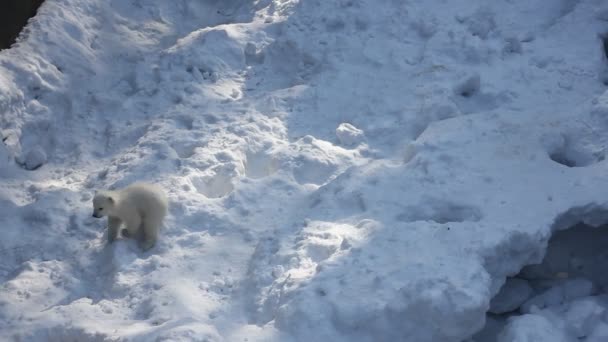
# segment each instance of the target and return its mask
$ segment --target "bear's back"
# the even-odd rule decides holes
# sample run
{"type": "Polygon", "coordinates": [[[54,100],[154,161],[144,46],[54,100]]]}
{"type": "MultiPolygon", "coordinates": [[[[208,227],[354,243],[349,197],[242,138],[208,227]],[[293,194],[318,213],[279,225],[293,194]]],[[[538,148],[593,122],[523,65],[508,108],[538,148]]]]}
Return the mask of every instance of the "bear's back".
{"type": "Polygon", "coordinates": [[[152,213],[164,217],[166,214],[168,205],[166,196],[162,188],[156,185],[147,183],[138,182],[130,185],[122,190],[120,195],[121,199],[136,207],[143,212],[148,214],[152,213]]]}

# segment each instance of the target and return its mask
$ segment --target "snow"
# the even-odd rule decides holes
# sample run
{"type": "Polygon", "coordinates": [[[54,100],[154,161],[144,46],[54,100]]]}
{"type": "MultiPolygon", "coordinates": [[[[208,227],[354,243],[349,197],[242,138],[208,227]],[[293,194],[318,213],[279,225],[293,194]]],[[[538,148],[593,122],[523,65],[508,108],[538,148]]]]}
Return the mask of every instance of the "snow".
{"type": "Polygon", "coordinates": [[[607,283],[604,269],[607,256],[605,249],[608,229],[606,225],[596,228],[583,224],[578,224],[567,229],[556,232],[550,240],[542,263],[525,266],[516,277],[507,279],[500,291],[492,300],[489,312],[496,314],[488,316],[490,324],[486,325],[483,330],[476,335],[474,341],[494,341],[502,337],[504,341],[521,340],[555,340],[557,333],[564,341],[577,340],[601,341],[607,337],[606,304],[605,288],[607,283]],[[497,306],[506,310],[495,310],[497,306]]]}
{"type": "Polygon", "coordinates": [[[364,135],[363,131],[359,129],[348,123],[341,123],[336,130],[336,135],[342,145],[351,146],[361,143],[364,139],[364,135]]]}
{"type": "Polygon", "coordinates": [[[604,50],[608,8],[601,0],[511,2],[351,0],[329,1],[263,0],[199,1],[121,0],[46,0],[13,47],[0,52],[0,222],[0,340],[264,341],[485,341],[495,337],[502,341],[602,341],[607,335],[603,245],[597,234],[608,221],[606,165],[608,96],[604,82],[608,60],[604,50]],[[105,224],[91,217],[94,190],[120,188],[137,181],[154,182],[166,190],[171,208],[157,246],[144,253],[128,238],[106,245],[105,224]],[[556,253],[550,246],[550,238],[570,233],[556,253]],[[564,261],[564,248],[581,256],[564,261]]]}
{"type": "Polygon", "coordinates": [[[521,342],[544,341],[551,341],[566,342],[572,340],[571,336],[569,336],[561,330],[556,330],[550,319],[541,316],[525,315],[512,322],[502,332],[497,341],[502,342],[521,342]]]}
{"type": "Polygon", "coordinates": [[[578,340],[593,341],[604,341],[608,335],[608,325],[605,320],[606,304],[606,295],[593,298],[585,298],[560,305],[532,314],[526,314],[512,319],[499,336],[498,341],[574,341],[578,340]]]}

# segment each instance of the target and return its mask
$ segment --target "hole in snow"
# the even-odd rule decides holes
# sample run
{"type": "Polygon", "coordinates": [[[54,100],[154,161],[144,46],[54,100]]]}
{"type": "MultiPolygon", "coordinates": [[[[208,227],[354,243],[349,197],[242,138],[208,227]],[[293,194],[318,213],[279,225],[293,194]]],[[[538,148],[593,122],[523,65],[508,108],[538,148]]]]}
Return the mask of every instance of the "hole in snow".
{"type": "Polygon", "coordinates": [[[533,340],[543,341],[558,340],[608,341],[608,253],[608,210],[593,206],[574,208],[556,219],[553,228],[555,232],[549,241],[543,261],[539,264],[529,265],[523,268],[520,273],[508,279],[499,292],[491,301],[486,326],[470,340],[475,342],[520,340],[521,336],[534,336],[533,340]]]}
{"type": "Polygon", "coordinates": [[[464,80],[454,88],[455,93],[465,98],[469,98],[476,94],[480,91],[480,76],[477,74],[471,76],[464,80]]]}
{"type": "Polygon", "coordinates": [[[10,47],[15,42],[21,31],[27,23],[29,18],[35,16],[38,8],[43,2],[43,0],[3,0],[0,4],[0,49],[5,49],[10,47]]]}
{"type": "Polygon", "coordinates": [[[563,142],[560,147],[550,152],[549,157],[555,162],[568,167],[583,167],[591,165],[606,159],[603,151],[590,151],[587,147],[573,141],[569,137],[564,137],[563,142]]]}
{"type": "Polygon", "coordinates": [[[577,166],[577,165],[575,161],[570,159],[564,151],[560,151],[560,152],[550,154],[550,158],[557,163],[564,165],[568,167],[573,167],[577,166]]]}

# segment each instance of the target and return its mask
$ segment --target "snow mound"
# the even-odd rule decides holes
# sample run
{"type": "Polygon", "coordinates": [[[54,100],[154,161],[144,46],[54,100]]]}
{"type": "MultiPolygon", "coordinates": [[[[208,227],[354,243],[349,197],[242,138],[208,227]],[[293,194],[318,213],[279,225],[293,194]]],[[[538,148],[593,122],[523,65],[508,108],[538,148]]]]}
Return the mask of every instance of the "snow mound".
{"type": "Polygon", "coordinates": [[[28,151],[25,155],[21,161],[24,167],[28,170],[34,170],[38,168],[44,164],[47,160],[47,155],[41,147],[35,147],[28,151]]]}
{"type": "Polygon", "coordinates": [[[294,0],[168,1],[46,0],[15,46],[0,52],[0,221],[0,340],[23,340],[242,341],[464,341],[488,336],[506,341],[602,339],[606,336],[604,287],[602,240],[586,230],[608,223],[606,158],[608,119],[605,9],[596,0],[507,2],[465,1],[408,2],[387,0],[301,1],[294,0]],[[171,208],[157,246],[143,253],[133,240],[121,239],[108,246],[103,221],[90,218],[94,190],[119,188],[136,181],[155,182],[166,190],[171,208]],[[552,243],[578,223],[575,243],[561,245],[580,257],[553,252],[552,243]]]}

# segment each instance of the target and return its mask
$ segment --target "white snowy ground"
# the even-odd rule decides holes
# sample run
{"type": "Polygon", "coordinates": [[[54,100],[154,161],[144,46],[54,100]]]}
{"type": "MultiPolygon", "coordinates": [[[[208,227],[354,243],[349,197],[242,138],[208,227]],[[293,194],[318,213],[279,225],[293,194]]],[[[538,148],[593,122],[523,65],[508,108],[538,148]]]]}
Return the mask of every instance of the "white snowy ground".
{"type": "MultiPolygon", "coordinates": [[[[607,62],[601,36],[608,31],[608,4],[601,0],[503,1],[297,0],[46,0],[15,46],[0,52],[0,122],[4,144],[0,145],[0,340],[32,341],[464,341],[483,328],[490,301],[506,280],[526,265],[540,262],[553,231],[584,221],[595,226],[608,222],[607,134],[608,123],[607,62]],[[91,219],[91,197],[95,189],[120,187],[138,180],[156,182],[166,189],[172,205],[159,245],[143,254],[131,239],[105,245],[105,221],[91,219]]],[[[608,300],[589,291],[560,309],[517,315],[498,333],[503,341],[573,341],[565,311],[583,322],[575,338],[600,341],[608,335],[608,300]]]]}

